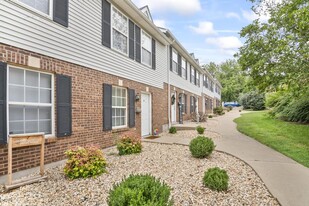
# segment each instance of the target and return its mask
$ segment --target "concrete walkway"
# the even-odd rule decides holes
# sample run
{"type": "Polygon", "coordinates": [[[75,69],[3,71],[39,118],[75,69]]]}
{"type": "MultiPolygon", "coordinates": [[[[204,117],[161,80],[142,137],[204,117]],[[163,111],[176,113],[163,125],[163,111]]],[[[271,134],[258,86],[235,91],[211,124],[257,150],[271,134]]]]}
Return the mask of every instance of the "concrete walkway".
{"type": "MultiPolygon", "coordinates": [[[[216,146],[217,144],[216,150],[222,151],[233,155],[241,159],[246,162],[256,171],[270,191],[278,200],[283,206],[309,206],[309,169],[303,166],[291,159],[258,142],[251,138],[238,132],[236,128],[236,124],[232,120],[240,116],[240,112],[233,110],[225,115],[216,118],[215,120],[218,120],[218,124],[213,128],[209,128],[213,131],[216,131],[222,135],[222,138],[218,138],[214,139],[216,146]]],[[[164,137],[153,140],[157,142],[175,143],[188,145],[191,139],[164,137]]]]}

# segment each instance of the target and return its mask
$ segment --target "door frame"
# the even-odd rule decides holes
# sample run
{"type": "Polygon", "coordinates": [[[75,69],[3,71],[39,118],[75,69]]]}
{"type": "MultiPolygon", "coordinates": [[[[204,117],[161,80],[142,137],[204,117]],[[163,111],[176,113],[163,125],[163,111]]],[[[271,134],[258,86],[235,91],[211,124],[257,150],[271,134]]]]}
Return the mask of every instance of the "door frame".
{"type": "Polygon", "coordinates": [[[177,123],[177,95],[176,91],[173,91],[171,94],[170,98],[172,98],[173,95],[175,95],[175,101],[173,105],[171,103],[170,107],[171,105],[171,123],[174,124],[172,123],[177,123]],[[173,110],[175,113],[175,118],[173,122],[173,119],[173,110]]]}
{"type": "MultiPolygon", "coordinates": [[[[149,135],[152,135],[152,121],[153,123],[152,116],[153,111],[152,104],[152,94],[149,92],[143,92],[142,90],[141,95],[141,110],[142,108],[142,96],[144,95],[148,95],[149,97],[149,106],[148,104],[149,108],[149,135]]],[[[141,134],[143,133],[143,129],[142,116],[143,111],[142,110],[141,117],[141,134]]],[[[141,137],[145,137],[148,135],[143,135],[145,136],[141,135],[143,136],[141,137]]]]}

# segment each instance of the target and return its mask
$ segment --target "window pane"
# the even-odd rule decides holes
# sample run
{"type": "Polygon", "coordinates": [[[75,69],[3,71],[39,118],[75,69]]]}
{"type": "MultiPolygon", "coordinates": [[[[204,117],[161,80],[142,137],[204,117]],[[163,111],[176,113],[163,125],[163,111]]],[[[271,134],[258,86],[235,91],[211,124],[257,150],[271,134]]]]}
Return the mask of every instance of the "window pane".
{"type": "Polygon", "coordinates": [[[24,102],[24,87],[20,86],[14,86],[10,85],[9,88],[9,101],[24,102]]]}
{"type": "Polygon", "coordinates": [[[36,3],[36,7],[35,8],[42,12],[46,14],[49,14],[49,0],[36,0],[35,3],[36,3]]]}
{"type": "Polygon", "coordinates": [[[24,122],[10,122],[9,125],[9,134],[23,134],[24,132],[24,122]]]}
{"type": "Polygon", "coordinates": [[[9,121],[23,121],[24,117],[24,110],[23,106],[16,106],[11,105],[10,107],[9,105],[9,121]]]}
{"type": "Polygon", "coordinates": [[[118,117],[117,116],[115,120],[116,120],[115,126],[120,126],[120,118],[118,117]]]}
{"type": "Polygon", "coordinates": [[[117,98],[117,106],[122,106],[122,98],[117,98]]]}
{"type": "Polygon", "coordinates": [[[112,97],[112,106],[117,106],[117,98],[116,97],[112,97]]]}
{"type": "Polygon", "coordinates": [[[51,134],[51,121],[40,121],[39,124],[39,132],[44,132],[46,134],[51,134]]]}
{"type": "Polygon", "coordinates": [[[172,57],[173,61],[177,62],[178,61],[178,57],[177,53],[173,50],[172,57]]]}
{"type": "Polygon", "coordinates": [[[10,68],[9,71],[9,83],[11,84],[24,85],[24,70],[12,68],[10,68]]]}
{"type": "Polygon", "coordinates": [[[40,103],[51,103],[51,90],[47,89],[40,89],[40,103]]]}
{"type": "Polygon", "coordinates": [[[151,51],[152,46],[152,42],[150,37],[146,34],[143,32],[142,33],[142,37],[141,41],[142,45],[143,48],[149,51],[151,51]]]}
{"type": "Polygon", "coordinates": [[[39,81],[39,73],[30,71],[26,71],[26,86],[30,86],[37,87],[40,85],[38,85],[39,81]]]}
{"type": "Polygon", "coordinates": [[[125,125],[125,117],[121,117],[120,120],[120,125],[123,126],[125,125]]]}
{"type": "Polygon", "coordinates": [[[122,97],[126,97],[126,89],[122,89],[122,97]]]}
{"type": "Polygon", "coordinates": [[[112,87],[112,96],[116,96],[116,88],[114,87],[112,87]]]}
{"type": "Polygon", "coordinates": [[[38,131],[38,121],[26,121],[25,124],[26,129],[25,127],[25,133],[37,133],[38,131]]]}
{"type": "Polygon", "coordinates": [[[25,120],[38,120],[38,108],[36,107],[25,107],[25,120]]]}
{"type": "Polygon", "coordinates": [[[38,93],[39,89],[37,88],[27,88],[26,86],[26,102],[29,102],[38,103],[39,97],[38,98],[38,93]]]}
{"type": "Polygon", "coordinates": [[[114,8],[113,7],[112,21],[113,19],[112,24],[113,22],[113,27],[122,33],[126,35],[127,35],[128,31],[128,21],[126,17],[124,16],[114,8]]]}
{"type": "Polygon", "coordinates": [[[39,119],[42,120],[51,120],[51,107],[40,107],[39,110],[39,119]]]}
{"type": "Polygon", "coordinates": [[[40,77],[40,87],[47,88],[51,88],[51,75],[46,74],[42,74],[41,72],[40,77]]]}
{"type": "Polygon", "coordinates": [[[120,115],[120,109],[116,109],[116,116],[119,117],[120,115]]]}
{"type": "Polygon", "coordinates": [[[112,117],[115,117],[116,115],[116,109],[112,109],[112,117]]]}
{"type": "Polygon", "coordinates": [[[125,116],[125,110],[127,109],[120,109],[120,116],[125,116]]]}
{"type": "Polygon", "coordinates": [[[116,125],[116,121],[114,116],[112,119],[112,127],[116,126],[115,123],[116,125]]]}
{"type": "Polygon", "coordinates": [[[143,48],[142,51],[142,62],[150,66],[151,66],[151,52],[150,52],[143,48]]]}
{"type": "Polygon", "coordinates": [[[113,30],[113,48],[124,53],[127,53],[127,37],[122,34],[114,29],[113,30]]]}
{"type": "Polygon", "coordinates": [[[19,0],[19,1],[24,3],[31,7],[40,11],[46,14],[49,14],[49,0],[19,0]]]}

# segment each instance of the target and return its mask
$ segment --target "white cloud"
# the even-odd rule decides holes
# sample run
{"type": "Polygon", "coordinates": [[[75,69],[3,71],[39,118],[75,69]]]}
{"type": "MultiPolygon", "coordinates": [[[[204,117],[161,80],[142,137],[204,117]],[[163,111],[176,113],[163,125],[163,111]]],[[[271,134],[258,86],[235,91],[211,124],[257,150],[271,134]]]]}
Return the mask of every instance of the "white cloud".
{"type": "Polygon", "coordinates": [[[254,20],[259,19],[263,22],[265,22],[271,17],[267,14],[263,15],[258,15],[252,11],[248,11],[242,10],[242,16],[249,21],[253,21],[254,20]]]}
{"type": "Polygon", "coordinates": [[[234,12],[230,12],[225,15],[227,18],[235,18],[239,20],[241,19],[239,15],[240,14],[238,14],[234,12]]]}
{"type": "Polygon", "coordinates": [[[203,22],[199,22],[198,26],[197,27],[191,26],[189,26],[192,30],[198,34],[202,34],[209,35],[216,34],[216,32],[213,27],[213,23],[211,22],[205,21],[203,22]]]}
{"type": "Polygon", "coordinates": [[[167,25],[165,20],[160,19],[156,19],[155,21],[154,19],[154,24],[159,27],[166,28],[167,28],[167,25]]]}
{"type": "Polygon", "coordinates": [[[226,37],[216,37],[208,38],[206,39],[206,43],[214,45],[220,48],[221,49],[227,50],[234,49],[238,48],[242,46],[242,42],[237,37],[233,36],[228,36],[226,37]]]}
{"type": "Polygon", "coordinates": [[[200,0],[189,0],[191,1],[185,0],[133,0],[133,1],[137,6],[141,7],[147,5],[148,5],[151,11],[163,12],[170,11],[182,14],[183,15],[188,15],[193,14],[201,10],[201,5],[200,0]]]}

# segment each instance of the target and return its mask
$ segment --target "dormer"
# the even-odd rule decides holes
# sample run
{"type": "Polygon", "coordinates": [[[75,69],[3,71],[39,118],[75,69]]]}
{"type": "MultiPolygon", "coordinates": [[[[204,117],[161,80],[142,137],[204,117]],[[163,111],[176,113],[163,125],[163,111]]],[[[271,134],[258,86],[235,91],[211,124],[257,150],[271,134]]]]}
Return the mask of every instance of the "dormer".
{"type": "Polygon", "coordinates": [[[194,53],[190,53],[191,56],[194,60],[195,58],[195,57],[194,53]]]}
{"type": "Polygon", "coordinates": [[[140,9],[141,12],[152,22],[153,22],[153,20],[148,6],[147,5],[141,8],[140,9]]]}

